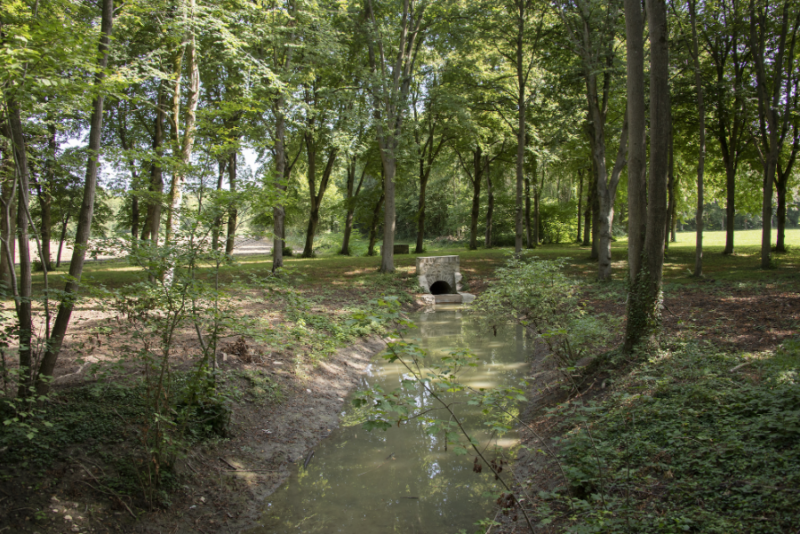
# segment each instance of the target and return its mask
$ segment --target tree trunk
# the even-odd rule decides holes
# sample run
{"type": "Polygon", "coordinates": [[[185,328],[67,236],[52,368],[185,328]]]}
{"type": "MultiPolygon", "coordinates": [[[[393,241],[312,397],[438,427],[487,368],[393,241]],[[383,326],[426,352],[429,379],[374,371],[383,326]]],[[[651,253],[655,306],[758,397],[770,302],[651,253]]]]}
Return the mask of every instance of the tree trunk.
{"type": "MultiPolygon", "coordinates": [[[[285,137],[285,118],[283,112],[284,99],[281,97],[276,100],[275,109],[276,124],[275,133],[275,161],[276,189],[281,192],[286,192],[286,185],[284,182],[287,167],[286,162],[285,137]]],[[[285,209],[281,201],[275,204],[273,208],[273,254],[272,273],[278,270],[284,266],[283,253],[285,245],[285,209]]]]}
{"type": "Polygon", "coordinates": [[[32,278],[30,252],[29,248],[30,242],[28,230],[27,209],[28,205],[27,194],[29,190],[29,167],[19,104],[14,100],[9,100],[8,105],[8,119],[11,132],[17,168],[18,188],[17,186],[18,203],[17,218],[20,271],[20,276],[17,289],[18,296],[16,307],[19,331],[18,335],[19,345],[19,362],[21,373],[18,394],[21,398],[29,396],[33,378],[31,341],[32,337],[32,313],[31,304],[32,278]]]}
{"type": "Polygon", "coordinates": [[[385,273],[390,273],[394,272],[393,254],[395,227],[396,223],[395,210],[395,187],[394,178],[396,170],[396,159],[394,150],[390,153],[382,152],[382,156],[384,172],[384,237],[381,249],[381,256],[382,258],[380,272],[385,273]]]}
{"type": "Polygon", "coordinates": [[[777,208],[776,212],[777,224],[777,230],[776,251],[781,253],[786,252],[785,239],[786,207],[786,201],[787,191],[786,182],[780,179],[776,187],[777,191],[777,208]]]}
{"type": "Polygon", "coordinates": [[[703,221],[704,187],[704,168],[706,144],[704,94],[702,82],[702,75],[700,69],[698,41],[696,23],[695,0],[688,0],[693,40],[693,53],[696,89],[697,91],[699,148],[697,174],[697,199],[696,222],[696,244],[694,277],[702,277],[703,247],[703,221]]]}
{"type": "MultiPolygon", "coordinates": [[[[665,0],[647,0],[646,4],[650,34],[650,157],[647,196],[647,214],[646,231],[641,268],[631,280],[628,299],[625,348],[629,352],[643,341],[655,342],[655,337],[660,321],[660,299],[664,252],[664,236],[665,232],[670,120],[668,33],[665,0]]],[[[641,3],[629,0],[625,2],[626,19],[640,16],[641,3]]],[[[640,46],[634,38],[627,43],[629,48],[640,46]]],[[[629,94],[627,98],[639,100],[640,94],[629,94]]],[[[643,119],[640,123],[637,116],[636,125],[644,124],[643,119]]],[[[636,84],[643,91],[644,84],[636,84]]],[[[639,132],[631,133],[638,139],[639,132]]]]}
{"type": "MultiPolygon", "coordinates": [[[[234,250],[238,211],[236,205],[236,201],[235,196],[232,196],[232,203],[228,209],[227,233],[225,253],[228,258],[232,257],[234,250]]],[[[237,150],[233,150],[229,157],[228,169],[229,181],[229,189],[231,193],[235,193],[237,186],[237,150]]]]}
{"type": "MultiPolygon", "coordinates": [[[[0,153],[2,153],[2,167],[0,167],[0,179],[2,179],[2,188],[0,192],[2,196],[2,207],[0,211],[0,243],[0,281],[10,290],[12,286],[12,273],[15,263],[16,247],[15,242],[17,214],[17,205],[15,197],[15,175],[13,149],[12,145],[0,139],[0,153]]],[[[6,138],[11,139],[11,134],[6,131],[5,125],[0,125],[0,129],[6,138]]]]}
{"type": "Polygon", "coordinates": [[[327,162],[318,186],[316,180],[316,160],[317,152],[316,141],[313,137],[313,134],[306,134],[306,140],[308,163],[307,175],[309,188],[310,212],[306,235],[306,240],[303,252],[301,257],[308,258],[313,257],[313,245],[315,236],[319,225],[320,211],[321,206],[335,163],[338,151],[337,149],[332,149],[328,155],[327,162]]]}
{"type": "MultiPolygon", "coordinates": [[[[52,224],[52,214],[51,210],[52,204],[52,198],[47,190],[48,184],[43,185],[37,184],[37,195],[41,213],[41,225],[40,229],[42,256],[40,259],[47,271],[51,271],[52,269],[50,244],[52,224]]],[[[53,182],[48,180],[51,184],[53,182]]]]}
{"type": "MultiPolygon", "coordinates": [[[[584,212],[584,218],[583,239],[582,246],[588,247],[593,245],[592,240],[592,229],[594,217],[593,216],[593,205],[594,203],[593,198],[595,194],[594,192],[596,188],[594,182],[593,173],[589,175],[587,186],[588,186],[586,204],[584,212]]],[[[589,257],[594,260],[591,256],[594,252],[593,250],[589,257]]]]}
{"type": "Polygon", "coordinates": [[[723,254],[729,255],[734,253],[735,219],[735,191],[736,179],[735,181],[736,172],[732,164],[726,162],[725,166],[726,180],[726,242],[723,254]]]}
{"type": "MultiPolygon", "coordinates": [[[[790,115],[789,104],[791,95],[782,93],[784,70],[786,68],[789,76],[795,75],[793,69],[795,36],[800,18],[793,25],[788,62],[784,62],[789,26],[789,1],[784,1],[777,43],[767,43],[766,35],[771,24],[767,22],[767,7],[759,5],[759,11],[757,17],[754,2],[750,2],[750,43],[755,68],[759,115],[759,124],[765,155],[763,167],[762,233],[761,254],[761,268],[766,269],[771,268],[771,241],[773,188],[784,137],[780,134],[785,127],[790,115]],[[781,121],[778,110],[782,105],[782,99],[786,101],[787,108],[781,121]],[[771,62],[765,58],[765,50],[775,51],[771,62]],[[768,77],[767,66],[775,71],[768,77]],[[771,85],[771,94],[766,93],[771,85]]],[[[791,92],[790,84],[787,83],[787,93],[791,92]]]]}
{"type": "Polygon", "coordinates": [[[646,232],[647,214],[646,136],[645,121],[644,64],[644,24],[640,0],[624,0],[627,48],[627,111],[629,127],[628,194],[628,246],[629,280],[634,281],[641,267],[646,232]]]}
{"type": "Polygon", "coordinates": [[[61,257],[64,244],[66,240],[69,221],[70,217],[68,213],[63,220],[56,260],[56,268],[59,268],[61,265],[61,257]]]}
{"type": "MultiPolygon", "coordinates": [[[[424,253],[425,218],[426,214],[426,200],[428,180],[429,174],[424,172],[422,168],[420,170],[420,186],[417,217],[417,236],[415,249],[415,253],[424,253]]],[[[420,166],[422,167],[424,161],[420,159],[420,166]]]]}
{"type": "Polygon", "coordinates": [[[525,220],[526,242],[526,248],[530,249],[535,248],[535,244],[532,240],[531,215],[531,194],[530,177],[526,177],[524,181],[525,194],[524,192],[525,200],[525,220]]]}
{"type": "MultiPolygon", "coordinates": [[[[196,112],[199,96],[199,71],[195,43],[195,37],[192,31],[184,40],[180,51],[176,56],[174,73],[176,77],[175,86],[173,94],[173,140],[176,151],[180,150],[180,160],[181,164],[174,173],[171,185],[166,230],[165,243],[171,243],[178,228],[186,173],[185,169],[190,163],[195,136],[195,128],[196,112]],[[189,61],[190,85],[185,116],[183,136],[181,140],[178,129],[180,110],[180,92],[182,61],[184,49],[189,61]]],[[[194,0],[190,0],[189,13],[194,13],[194,0]]]]}
{"type": "Polygon", "coordinates": [[[670,230],[673,226],[672,218],[675,212],[675,206],[676,201],[675,190],[674,159],[674,128],[671,127],[669,143],[669,151],[668,186],[668,203],[666,224],[665,245],[665,253],[669,248],[670,241],[669,236],[670,230]]]}
{"type": "Polygon", "coordinates": [[[360,192],[366,172],[366,163],[362,171],[357,186],[355,185],[356,163],[356,159],[352,157],[347,167],[347,179],[346,204],[347,208],[342,248],[339,254],[346,255],[351,255],[350,244],[355,208],[356,208],[356,200],[360,192]]]}
{"type": "Polygon", "coordinates": [[[600,257],[599,249],[600,249],[599,239],[600,235],[600,220],[598,216],[600,212],[600,195],[597,194],[597,166],[594,157],[592,157],[592,209],[591,213],[592,217],[592,251],[588,258],[595,260],[600,257]]]}
{"type": "Polygon", "coordinates": [[[159,83],[157,94],[157,105],[156,116],[154,120],[154,131],[152,145],[155,157],[151,165],[150,173],[149,196],[145,222],[141,238],[143,240],[149,239],[154,245],[158,245],[162,206],[162,198],[164,185],[163,178],[163,168],[160,160],[163,155],[164,129],[164,123],[166,115],[164,109],[165,102],[164,83],[159,83]]]}
{"type": "MultiPolygon", "coordinates": [[[[218,213],[215,217],[212,226],[212,250],[216,252],[219,248],[219,239],[221,232],[222,221],[223,217],[221,213],[218,213]]],[[[222,191],[227,162],[225,159],[218,159],[218,177],[216,187],[216,191],[218,192],[222,191]]]]}
{"type": "Polygon", "coordinates": [[[40,259],[48,272],[52,270],[51,253],[52,219],[52,189],[55,184],[55,165],[57,152],[56,129],[55,124],[52,123],[48,125],[48,155],[44,175],[44,183],[37,184],[37,193],[41,214],[41,225],[40,229],[42,256],[40,259]]]}
{"type": "Polygon", "coordinates": [[[516,45],[517,107],[518,107],[517,128],[516,181],[515,242],[515,255],[521,255],[523,235],[523,198],[524,162],[526,139],[526,82],[523,61],[523,39],[525,27],[525,9],[527,4],[523,2],[517,2],[518,11],[516,45]]]}
{"type": "Polygon", "coordinates": [[[534,192],[534,213],[532,239],[532,248],[536,248],[541,240],[540,232],[542,228],[542,223],[540,215],[540,207],[541,187],[537,187],[534,192]]]}
{"type": "Polygon", "coordinates": [[[382,193],[374,209],[373,214],[370,230],[369,239],[368,256],[372,256],[376,255],[374,248],[377,238],[377,228],[381,207],[385,199],[385,195],[386,194],[382,193]]]}
{"type": "Polygon", "coordinates": [[[578,170],[579,182],[578,202],[577,215],[577,232],[575,242],[580,244],[582,233],[582,218],[583,184],[583,170],[578,170]]]}
{"type": "MultiPolygon", "coordinates": [[[[72,257],[69,270],[69,276],[53,327],[46,351],[42,359],[39,374],[40,379],[37,383],[37,393],[47,394],[50,384],[40,378],[52,376],[73,309],[75,297],[79,289],[91,229],[96,191],[98,162],[102,129],[104,98],[103,93],[99,93],[94,99],[89,132],[89,152],[83,198],[78,218],[78,223],[72,257]]],[[[102,87],[108,60],[108,52],[112,30],[114,8],[112,0],[102,0],[101,35],[99,46],[100,55],[98,69],[95,75],[95,87],[102,87]]]]}
{"type": "Polygon", "coordinates": [[[473,154],[474,173],[471,181],[473,186],[473,190],[471,214],[470,237],[470,241],[469,250],[477,250],[478,228],[478,223],[480,207],[480,198],[482,182],[483,166],[483,159],[481,146],[479,144],[473,154]]]}
{"type": "Polygon", "coordinates": [[[492,232],[494,203],[494,195],[493,186],[491,178],[489,157],[488,154],[485,158],[486,171],[487,191],[487,203],[486,226],[485,242],[484,245],[487,249],[492,247],[492,232]]]}

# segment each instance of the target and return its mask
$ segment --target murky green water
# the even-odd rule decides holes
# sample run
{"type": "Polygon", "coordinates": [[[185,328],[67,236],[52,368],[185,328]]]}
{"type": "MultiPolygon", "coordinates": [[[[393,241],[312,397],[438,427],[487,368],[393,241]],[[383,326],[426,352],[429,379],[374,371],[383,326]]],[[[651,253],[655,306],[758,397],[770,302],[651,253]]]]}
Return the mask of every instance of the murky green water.
{"type": "MultiPolygon", "coordinates": [[[[462,529],[473,530],[471,525],[490,514],[492,501],[482,495],[499,490],[492,475],[473,473],[472,466],[474,455],[460,456],[444,451],[444,437],[427,435],[421,423],[410,422],[386,431],[365,432],[359,424],[339,428],[316,447],[313,458],[306,471],[299,460],[295,472],[269,499],[260,528],[253,530],[252,534],[301,532],[308,533],[454,533],[462,529]]],[[[527,368],[525,342],[521,329],[500,331],[496,337],[481,335],[456,311],[438,311],[413,317],[420,327],[411,334],[432,354],[441,354],[467,346],[481,358],[481,364],[462,373],[462,380],[476,388],[518,383],[527,368]]],[[[381,384],[388,392],[399,384],[403,370],[399,364],[389,364],[377,357],[364,379],[364,384],[381,384]]],[[[457,413],[485,447],[491,438],[482,428],[480,418],[469,415],[468,406],[463,405],[457,413]]],[[[418,406],[437,407],[419,390],[416,395],[418,406]]],[[[499,445],[509,447],[515,444],[514,436],[506,435],[499,445]]],[[[352,420],[352,409],[348,403],[342,421],[352,420]]]]}

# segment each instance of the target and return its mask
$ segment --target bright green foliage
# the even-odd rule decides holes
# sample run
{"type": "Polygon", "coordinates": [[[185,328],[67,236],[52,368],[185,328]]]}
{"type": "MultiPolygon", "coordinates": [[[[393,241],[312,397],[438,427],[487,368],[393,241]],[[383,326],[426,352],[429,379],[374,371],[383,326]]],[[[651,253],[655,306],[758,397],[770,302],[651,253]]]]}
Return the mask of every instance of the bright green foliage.
{"type": "Polygon", "coordinates": [[[574,364],[584,356],[596,354],[609,343],[613,334],[614,319],[603,314],[589,313],[579,301],[577,282],[567,277],[563,271],[565,262],[561,260],[540,260],[537,256],[523,256],[519,258],[513,256],[507,261],[506,266],[495,271],[497,278],[475,303],[471,312],[485,325],[494,326],[512,321],[527,327],[537,338],[546,344],[552,357],[556,358],[557,364],[568,374],[575,370],[574,364]]]}
{"type": "Polygon", "coordinates": [[[719,352],[705,344],[683,344],[640,365],[612,395],[600,404],[573,405],[570,421],[576,428],[561,441],[563,463],[573,497],[554,494],[541,496],[568,507],[573,532],[693,532],[716,533],[745,532],[788,532],[800,522],[800,393],[798,378],[800,359],[796,341],[786,343],[777,353],[748,358],[719,352]]]}

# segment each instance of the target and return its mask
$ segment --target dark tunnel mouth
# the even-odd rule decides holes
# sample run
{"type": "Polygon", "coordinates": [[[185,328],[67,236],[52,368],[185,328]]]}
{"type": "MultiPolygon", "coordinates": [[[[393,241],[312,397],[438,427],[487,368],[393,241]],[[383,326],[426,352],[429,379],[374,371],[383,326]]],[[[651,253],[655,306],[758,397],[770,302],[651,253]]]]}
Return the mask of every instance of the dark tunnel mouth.
{"type": "Polygon", "coordinates": [[[452,293],[450,285],[444,281],[437,281],[430,286],[431,294],[435,295],[448,294],[452,293]]]}

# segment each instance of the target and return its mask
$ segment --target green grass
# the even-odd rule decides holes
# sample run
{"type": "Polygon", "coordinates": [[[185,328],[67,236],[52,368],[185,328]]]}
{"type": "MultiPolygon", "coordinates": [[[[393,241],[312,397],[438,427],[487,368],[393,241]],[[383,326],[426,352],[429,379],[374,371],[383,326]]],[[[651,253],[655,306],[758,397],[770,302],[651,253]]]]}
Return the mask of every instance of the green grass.
{"type": "MultiPolygon", "coordinates": [[[[723,255],[725,231],[704,232],[704,274],[707,280],[752,282],[789,281],[800,281],[800,229],[790,229],[785,231],[789,252],[773,255],[775,268],[765,271],[760,268],[760,248],[761,230],[741,230],[736,232],[735,239],[736,246],[734,255],[723,255]]],[[[285,267],[305,278],[304,285],[309,289],[326,288],[332,290],[344,288],[378,289],[388,283],[389,278],[379,274],[380,256],[341,256],[329,252],[316,258],[307,259],[296,257],[285,258],[285,267]]],[[[467,281],[490,277],[495,268],[503,263],[511,248],[479,249],[471,252],[462,244],[439,246],[428,244],[426,252],[421,254],[395,255],[395,263],[398,273],[404,276],[413,276],[416,257],[423,256],[456,254],[460,256],[461,269],[467,281]]],[[[698,281],[690,275],[694,271],[695,252],[695,234],[691,232],[677,233],[677,242],[670,245],[664,268],[664,283],[688,284],[698,281]]],[[[142,270],[123,260],[100,262],[87,262],[84,272],[84,281],[89,285],[120,287],[141,280],[143,276],[142,270]]],[[[566,258],[571,274],[592,279],[596,276],[596,262],[589,259],[589,248],[571,243],[538,246],[534,254],[546,259],[566,258]]],[[[272,257],[265,255],[238,257],[233,265],[221,267],[220,279],[223,284],[228,284],[236,278],[245,278],[250,275],[265,275],[271,271],[272,257]]],[[[618,281],[624,281],[627,264],[627,239],[621,238],[612,244],[613,277],[618,281]]],[[[62,288],[66,267],[50,275],[51,287],[62,288]]],[[[42,273],[34,273],[33,279],[35,291],[41,291],[43,287],[42,273]]]]}

